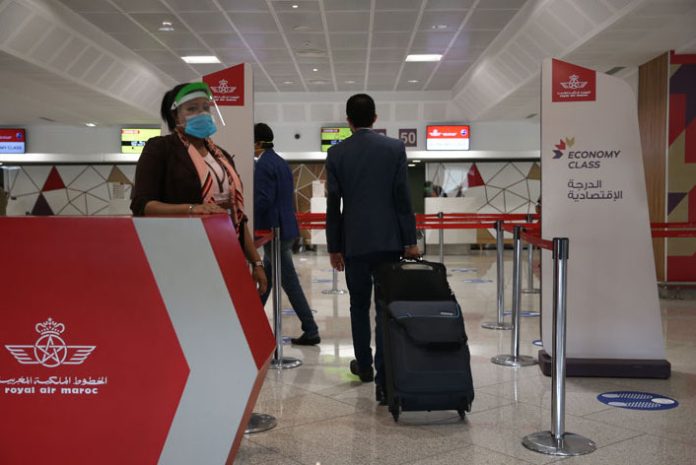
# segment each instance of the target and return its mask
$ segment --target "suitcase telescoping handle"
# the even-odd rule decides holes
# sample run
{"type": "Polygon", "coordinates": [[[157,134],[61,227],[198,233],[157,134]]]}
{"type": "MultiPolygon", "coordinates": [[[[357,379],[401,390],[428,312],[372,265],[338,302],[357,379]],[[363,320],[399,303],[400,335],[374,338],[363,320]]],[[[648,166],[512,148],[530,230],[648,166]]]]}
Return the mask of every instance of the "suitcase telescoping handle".
{"type": "Polygon", "coordinates": [[[405,271],[418,270],[424,270],[431,271],[435,268],[428,262],[424,260],[422,256],[415,258],[410,258],[402,257],[400,263],[401,261],[401,269],[405,271]]]}

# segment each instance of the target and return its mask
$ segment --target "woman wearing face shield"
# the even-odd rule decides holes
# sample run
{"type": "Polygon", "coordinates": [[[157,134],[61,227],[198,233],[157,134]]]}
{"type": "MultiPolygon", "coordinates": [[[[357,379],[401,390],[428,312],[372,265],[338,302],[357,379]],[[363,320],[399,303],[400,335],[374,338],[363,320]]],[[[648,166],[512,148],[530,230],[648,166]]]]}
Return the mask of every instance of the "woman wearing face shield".
{"type": "Polygon", "coordinates": [[[217,129],[210,110],[215,106],[208,84],[200,82],[177,85],[165,94],[161,106],[161,116],[168,126],[171,134],[150,139],[146,144],[137,164],[131,206],[134,216],[181,215],[205,215],[231,212],[231,217],[246,256],[253,267],[252,275],[260,293],[266,292],[267,284],[262,261],[255,247],[247,223],[244,207],[242,184],[231,156],[224,150],[216,146],[210,138],[217,129]]]}

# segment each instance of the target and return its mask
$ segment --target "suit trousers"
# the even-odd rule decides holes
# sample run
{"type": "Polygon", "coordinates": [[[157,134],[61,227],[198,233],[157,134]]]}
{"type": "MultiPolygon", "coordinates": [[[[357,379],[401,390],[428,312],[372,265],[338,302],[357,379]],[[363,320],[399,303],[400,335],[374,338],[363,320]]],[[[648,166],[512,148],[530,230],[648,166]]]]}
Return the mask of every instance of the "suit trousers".
{"type": "MultiPolygon", "coordinates": [[[[293,263],[292,250],[294,239],[281,240],[281,285],[287,296],[291,305],[301,322],[302,331],[309,336],[314,336],[318,335],[318,328],[307,300],[301,286],[293,263]]],[[[271,263],[271,255],[272,243],[269,242],[264,245],[264,264],[265,272],[268,282],[268,289],[261,297],[262,303],[265,304],[270,294],[273,285],[271,263]]]]}
{"type": "MultiPolygon", "coordinates": [[[[371,299],[375,273],[380,264],[390,262],[398,262],[400,258],[400,252],[382,252],[345,258],[345,266],[346,280],[350,296],[350,312],[353,343],[355,356],[360,370],[365,370],[373,365],[373,359],[371,347],[371,332],[370,315],[371,299]]],[[[382,307],[375,295],[375,342],[376,348],[374,357],[375,373],[375,384],[383,384],[384,374],[382,344],[382,307]]]]}

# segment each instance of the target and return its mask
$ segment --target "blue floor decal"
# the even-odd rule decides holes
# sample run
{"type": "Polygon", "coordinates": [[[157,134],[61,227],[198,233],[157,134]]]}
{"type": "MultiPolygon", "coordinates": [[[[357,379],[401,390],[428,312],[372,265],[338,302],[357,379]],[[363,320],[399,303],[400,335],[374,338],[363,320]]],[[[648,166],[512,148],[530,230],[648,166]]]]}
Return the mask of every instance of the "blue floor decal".
{"type": "Polygon", "coordinates": [[[631,391],[614,391],[601,394],[597,396],[597,400],[609,406],[635,410],[666,410],[675,408],[680,404],[675,400],[662,395],[651,393],[631,391]]]}
{"type": "Polygon", "coordinates": [[[493,281],[491,280],[476,278],[472,279],[465,279],[461,281],[464,283],[480,284],[487,283],[492,283],[493,281]]]}

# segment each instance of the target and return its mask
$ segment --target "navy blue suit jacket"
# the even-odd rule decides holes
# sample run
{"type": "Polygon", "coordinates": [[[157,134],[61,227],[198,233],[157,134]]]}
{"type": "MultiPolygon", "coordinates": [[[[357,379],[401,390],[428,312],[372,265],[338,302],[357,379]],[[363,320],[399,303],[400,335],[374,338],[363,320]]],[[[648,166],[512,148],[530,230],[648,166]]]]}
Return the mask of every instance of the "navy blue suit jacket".
{"type": "Polygon", "coordinates": [[[266,149],[255,164],[254,177],[254,220],[255,230],[265,230],[280,226],[282,240],[294,239],[299,235],[299,231],[295,214],[294,203],[294,185],[292,173],[287,162],[271,149],[266,149]]]}
{"type": "Polygon", "coordinates": [[[383,252],[403,252],[403,247],[416,244],[415,219],[411,204],[407,171],[407,159],[403,142],[376,133],[368,129],[360,129],[351,136],[328,150],[326,165],[327,179],[327,223],[326,228],[328,251],[332,253],[341,252],[347,257],[383,252]]]}

